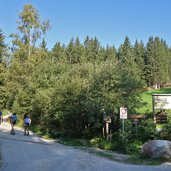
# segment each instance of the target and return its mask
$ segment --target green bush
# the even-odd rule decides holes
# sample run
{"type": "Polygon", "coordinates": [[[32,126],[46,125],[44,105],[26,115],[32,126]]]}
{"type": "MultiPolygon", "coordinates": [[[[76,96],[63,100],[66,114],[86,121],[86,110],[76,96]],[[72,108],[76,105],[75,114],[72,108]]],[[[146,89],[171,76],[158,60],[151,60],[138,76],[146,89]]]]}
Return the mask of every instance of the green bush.
{"type": "Polygon", "coordinates": [[[160,134],[162,139],[170,140],[171,142],[171,118],[168,118],[168,123],[163,125],[163,126],[162,130],[160,134]]]}
{"type": "Polygon", "coordinates": [[[98,148],[108,150],[112,150],[113,145],[112,142],[113,141],[109,141],[103,137],[97,137],[95,138],[94,138],[89,141],[91,146],[98,147],[98,148]]]}
{"type": "Polygon", "coordinates": [[[137,138],[143,142],[147,141],[151,139],[155,139],[155,138],[157,135],[156,129],[156,125],[152,119],[145,119],[147,120],[142,120],[140,124],[138,125],[137,132],[137,138]]]}
{"type": "Polygon", "coordinates": [[[113,146],[112,142],[110,141],[105,140],[107,139],[101,139],[101,141],[99,143],[98,147],[102,149],[109,150],[111,150],[113,146]]]}
{"type": "Polygon", "coordinates": [[[123,132],[120,130],[119,131],[119,132],[112,141],[113,143],[112,150],[117,151],[123,153],[127,153],[127,147],[129,143],[130,139],[131,133],[130,131],[126,132],[127,131],[123,132]]]}
{"type": "Polygon", "coordinates": [[[136,140],[132,142],[129,142],[128,146],[127,144],[126,153],[129,154],[135,154],[133,155],[138,154],[140,153],[141,145],[142,147],[142,142],[137,140],[136,140]]]}

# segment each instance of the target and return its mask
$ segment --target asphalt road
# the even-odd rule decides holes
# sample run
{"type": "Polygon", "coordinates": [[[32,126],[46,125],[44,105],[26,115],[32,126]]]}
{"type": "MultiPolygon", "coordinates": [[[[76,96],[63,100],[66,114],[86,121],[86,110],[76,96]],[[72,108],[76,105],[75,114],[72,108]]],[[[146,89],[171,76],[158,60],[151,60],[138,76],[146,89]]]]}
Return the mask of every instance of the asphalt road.
{"type": "Polygon", "coordinates": [[[9,133],[10,128],[8,123],[3,123],[0,127],[0,151],[2,159],[2,163],[0,171],[171,171],[171,165],[166,164],[159,166],[151,166],[135,165],[125,164],[118,162],[113,161],[100,157],[96,156],[85,151],[62,145],[49,140],[48,141],[41,138],[32,133],[28,136],[23,136],[23,129],[17,129],[16,133],[14,136],[9,133]]]}

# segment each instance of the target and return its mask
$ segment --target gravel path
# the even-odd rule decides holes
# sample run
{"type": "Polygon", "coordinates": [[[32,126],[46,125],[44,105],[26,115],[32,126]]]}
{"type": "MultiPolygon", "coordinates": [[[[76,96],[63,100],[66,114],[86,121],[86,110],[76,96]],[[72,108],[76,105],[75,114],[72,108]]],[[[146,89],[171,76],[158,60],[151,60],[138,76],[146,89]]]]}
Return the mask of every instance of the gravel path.
{"type": "Polygon", "coordinates": [[[15,136],[9,134],[10,127],[8,123],[3,123],[0,127],[0,151],[2,159],[2,165],[0,169],[2,171],[171,171],[171,165],[166,164],[159,166],[149,166],[124,164],[119,162],[112,161],[101,157],[96,156],[85,151],[66,146],[56,143],[51,140],[46,140],[39,137],[32,133],[28,136],[23,136],[23,129],[17,129],[15,136]]]}

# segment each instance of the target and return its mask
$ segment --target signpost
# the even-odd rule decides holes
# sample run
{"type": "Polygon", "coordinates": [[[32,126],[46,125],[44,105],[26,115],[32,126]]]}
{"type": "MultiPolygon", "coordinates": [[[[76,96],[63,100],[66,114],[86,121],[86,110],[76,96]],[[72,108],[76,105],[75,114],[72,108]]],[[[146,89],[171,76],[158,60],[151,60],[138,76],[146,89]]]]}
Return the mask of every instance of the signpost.
{"type": "Polygon", "coordinates": [[[124,133],[124,120],[127,119],[127,108],[123,107],[120,107],[120,119],[122,119],[122,130],[124,133]]]}

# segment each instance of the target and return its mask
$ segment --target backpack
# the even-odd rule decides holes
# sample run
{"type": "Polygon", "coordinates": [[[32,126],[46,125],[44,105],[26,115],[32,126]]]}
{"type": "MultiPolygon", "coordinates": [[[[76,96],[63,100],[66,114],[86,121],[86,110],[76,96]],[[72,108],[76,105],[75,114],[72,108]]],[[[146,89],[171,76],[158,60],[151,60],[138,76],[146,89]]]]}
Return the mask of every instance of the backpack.
{"type": "Polygon", "coordinates": [[[24,120],[25,125],[28,125],[26,126],[30,125],[30,120],[27,116],[24,120]]]}
{"type": "Polygon", "coordinates": [[[13,124],[15,124],[17,120],[17,119],[16,115],[12,115],[11,118],[12,125],[13,124]]]}

